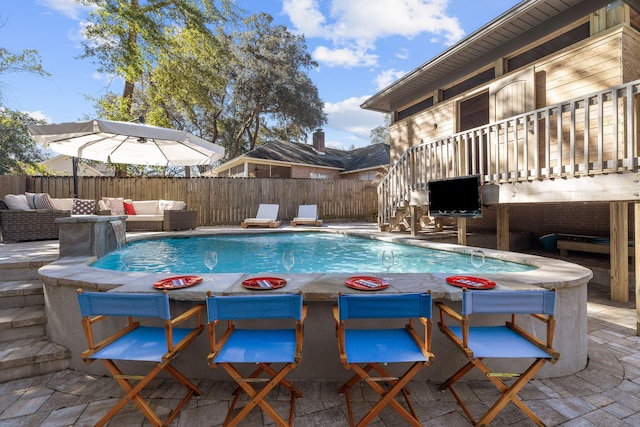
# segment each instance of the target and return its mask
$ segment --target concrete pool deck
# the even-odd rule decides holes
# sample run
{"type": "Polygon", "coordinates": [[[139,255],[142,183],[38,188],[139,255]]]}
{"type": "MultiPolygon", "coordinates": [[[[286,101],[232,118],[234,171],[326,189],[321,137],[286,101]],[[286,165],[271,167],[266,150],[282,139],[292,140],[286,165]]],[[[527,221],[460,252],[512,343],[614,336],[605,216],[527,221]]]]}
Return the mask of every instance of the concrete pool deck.
{"type": "MultiPolygon", "coordinates": [[[[545,366],[539,373],[540,378],[569,375],[581,370],[587,365],[586,285],[592,274],[589,269],[557,259],[545,258],[534,255],[483,249],[487,256],[532,265],[538,268],[531,271],[481,275],[498,283],[496,289],[517,290],[541,287],[558,291],[554,345],[562,355],[557,363],[545,366]]],[[[170,273],[122,272],[92,268],[87,265],[96,258],[89,256],[66,256],[43,267],[38,271],[44,284],[47,316],[47,334],[55,342],[69,349],[72,355],[71,368],[94,374],[104,373],[104,368],[98,364],[86,365],[79,356],[85,343],[74,338],[82,335],[75,290],[140,293],[157,292],[151,285],[157,281],[175,274],[170,273]]],[[[269,292],[302,292],[310,308],[305,325],[305,361],[292,374],[293,379],[312,379],[335,380],[344,377],[344,370],[335,354],[337,350],[332,309],[339,293],[358,292],[345,286],[345,279],[355,275],[380,275],[380,272],[355,271],[351,273],[287,274],[288,282],[286,287],[269,292]]],[[[128,235],[128,240],[166,236],[197,236],[222,233],[277,233],[292,231],[338,232],[358,236],[470,254],[473,248],[443,243],[435,243],[403,234],[381,233],[372,225],[337,224],[320,228],[305,227],[253,230],[249,231],[238,228],[205,228],[183,232],[128,235]]],[[[256,293],[242,288],[242,281],[261,274],[224,273],[213,275],[214,281],[207,281],[209,274],[199,274],[206,279],[195,287],[170,291],[172,306],[179,312],[205,300],[207,292],[225,295],[256,293]]],[[[434,300],[444,300],[456,306],[461,299],[462,289],[446,284],[447,273],[397,273],[388,275],[393,278],[389,287],[381,292],[390,293],[431,292],[434,300]]],[[[449,341],[439,333],[433,333],[432,347],[437,359],[428,371],[421,372],[420,377],[444,381],[453,371],[453,367],[463,363],[464,359],[449,341]]],[[[190,376],[198,378],[208,376],[217,379],[225,379],[225,373],[219,370],[210,371],[206,364],[191,363],[209,350],[207,340],[203,338],[195,341],[185,352],[188,356],[177,361],[176,366],[190,376]]],[[[68,252],[61,241],[60,253],[68,252]]],[[[537,321],[530,326],[542,327],[537,321]]],[[[536,329],[536,333],[543,334],[543,329],[536,329]]]]}
{"type": "MultiPolygon", "coordinates": [[[[534,409],[548,426],[623,426],[640,425],[640,340],[635,334],[635,307],[633,303],[611,303],[607,285],[588,286],[587,325],[589,363],[585,369],[569,376],[533,381],[521,394],[524,401],[534,409]]],[[[0,383],[0,426],[46,426],[93,425],[122,393],[111,378],[70,370],[65,370],[52,374],[0,383]]],[[[324,381],[294,381],[306,394],[296,405],[296,426],[348,426],[344,398],[336,393],[338,382],[324,381]]],[[[226,381],[216,381],[207,377],[197,381],[204,391],[204,396],[192,399],[172,425],[181,426],[201,425],[220,426],[229,403],[233,383],[226,381]]],[[[436,382],[427,380],[411,383],[420,419],[425,426],[469,426],[450,394],[438,392],[436,382]]],[[[48,241],[0,245],[0,264],[11,262],[29,264],[52,261],[57,257],[57,242],[48,241]]],[[[476,412],[484,411],[495,393],[487,387],[487,382],[468,381],[466,392],[476,412]]],[[[118,426],[143,426],[143,417],[131,404],[114,421],[118,426]]],[[[518,410],[507,408],[493,425],[518,426],[527,424],[518,410]]],[[[173,384],[157,382],[149,399],[154,408],[162,408],[168,391],[173,384]]],[[[381,427],[399,425],[400,420],[393,411],[385,410],[373,425],[381,427]]],[[[269,419],[263,419],[259,410],[254,410],[244,426],[272,425],[269,419]]],[[[365,410],[376,400],[366,393],[360,396],[359,408],[365,410]]]]}

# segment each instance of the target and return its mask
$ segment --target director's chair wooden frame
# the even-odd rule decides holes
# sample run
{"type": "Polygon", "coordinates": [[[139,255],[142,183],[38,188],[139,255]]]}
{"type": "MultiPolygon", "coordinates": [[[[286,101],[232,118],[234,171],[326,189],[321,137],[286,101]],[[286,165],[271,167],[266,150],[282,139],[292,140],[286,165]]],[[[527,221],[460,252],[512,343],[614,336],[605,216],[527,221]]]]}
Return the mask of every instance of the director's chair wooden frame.
{"type": "Polygon", "coordinates": [[[171,422],[193,395],[200,395],[201,391],[187,378],[170,364],[204,329],[202,315],[205,305],[197,305],[175,318],[171,319],[168,295],[164,293],[150,294],[138,294],[107,292],[84,292],[78,289],[78,299],[82,316],[82,324],[89,348],[80,354],[87,365],[100,359],[111,375],[125,391],[125,395],[95,426],[101,426],[105,424],[131,400],[154,426],[166,426],[171,422]],[[144,387],[162,371],[166,371],[188,390],[185,396],[163,421],[140,394],[144,387]],[[126,325],[103,340],[96,343],[95,324],[112,317],[127,317],[126,325]],[[145,375],[134,375],[124,374],[114,361],[127,361],[156,363],[153,369],[145,375]],[[163,326],[142,326],[139,321],[142,318],[162,320],[163,326]],[[195,326],[186,328],[175,327],[190,319],[195,319],[195,326]],[[131,381],[139,381],[135,385],[131,381]]]}
{"type": "Polygon", "coordinates": [[[303,302],[302,294],[239,295],[235,296],[213,296],[209,293],[207,299],[208,327],[211,352],[208,356],[208,363],[213,369],[219,365],[231,376],[238,385],[223,425],[228,426],[235,426],[251,412],[257,405],[279,426],[292,426],[296,399],[303,397],[303,393],[284,378],[301,362],[304,329],[303,327],[307,312],[307,307],[303,302]],[[269,392],[279,385],[291,392],[289,418],[287,423],[282,417],[265,399],[269,392]],[[245,320],[264,320],[267,319],[282,319],[287,323],[291,321],[295,323],[294,327],[275,329],[236,327],[236,321],[245,320]],[[233,416],[235,407],[242,390],[251,398],[240,411],[233,416]],[[247,376],[243,375],[234,365],[245,364],[257,365],[257,369],[247,376]],[[216,327],[220,321],[226,321],[227,327],[224,333],[218,337],[216,333],[216,327]],[[278,372],[273,368],[272,364],[283,364],[278,372]],[[264,384],[260,390],[254,386],[264,384]]]}
{"type": "Polygon", "coordinates": [[[394,409],[412,426],[422,426],[410,400],[406,386],[419,371],[433,362],[434,356],[431,352],[431,332],[432,299],[430,293],[416,294],[338,295],[338,306],[334,307],[334,314],[340,361],[345,369],[354,371],[355,375],[339,388],[338,392],[345,395],[350,426],[355,426],[349,390],[361,381],[370,386],[381,398],[362,418],[356,426],[367,426],[388,404],[394,409]],[[362,319],[369,322],[375,319],[409,319],[404,328],[382,327],[362,329],[363,325],[356,327],[346,324],[355,319],[362,319]],[[393,376],[383,365],[409,362],[410,366],[401,376],[393,376]],[[419,335],[413,326],[415,318],[422,322],[424,338],[419,335]],[[395,398],[399,393],[403,394],[408,410],[404,408],[395,398]],[[387,383],[389,386],[387,390],[379,383],[387,383]],[[379,376],[371,376],[373,371],[379,376]]]}
{"type": "Polygon", "coordinates": [[[555,324],[555,308],[556,292],[552,290],[520,290],[508,291],[480,290],[474,291],[464,289],[461,314],[440,301],[435,303],[440,311],[439,328],[467,358],[468,362],[441,385],[440,390],[449,389],[471,422],[478,426],[487,426],[510,401],[539,426],[545,425],[536,414],[519,398],[518,394],[543,366],[546,362],[555,363],[559,357],[559,352],[553,348],[553,340],[555,324]],[[476,421],[467,407],[452,386],[475,367],[501,392],[500,398],[476,421]],[[484,362],[484,358],[497,359],[533,359],[532,363],[520,372],[494,372],[484,362]],[[483,326],[471,326],[469,316],[473,314],[506,314],[511,316],[503,325],[483,326]],[[516,315],[523,315],[545,324],[546,336],[544,340],[538,339],[533,332],[523,328],[522,322],[516,323],[516,315]],[[448,326],[445,319],[453,319],[457,326],[448,326]]]}

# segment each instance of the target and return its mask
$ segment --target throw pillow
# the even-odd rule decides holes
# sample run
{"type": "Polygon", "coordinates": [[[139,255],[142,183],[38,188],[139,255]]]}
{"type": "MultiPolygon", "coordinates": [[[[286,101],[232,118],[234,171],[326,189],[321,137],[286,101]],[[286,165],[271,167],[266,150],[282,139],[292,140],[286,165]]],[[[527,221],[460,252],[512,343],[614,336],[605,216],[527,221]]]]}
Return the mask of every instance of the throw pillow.
{"type": "Polygon", "coordinates": [[[128,202],[123,202],[125,213],[128,215],[136,215],[136,212],[134,207],[132,203],[128,202]]]}
{"type": "Polygon", "coordinates": [[[94,214],[95,210],[95,201],[93,200],[74,199],[72,211],[72,215],[90,215],[94,214]]]}
{"type": "Polygon", "coordinates": [[[55,204],[48,193],[39,193],[34,196],[34,201],[35,209],[56,210],[55,204]]]}
{"type": "Polygon", "coordinates": [[[125,200],[122,198],[113,198],[103,197],[102,199],[104,200],[110,210],[112,215],[124,215],[125,213],[123,202],[125,200]]]}
{"type": "Polygon", "coordinates": [[[24,194],[16,195],[10,194],[6,194],[3,199],[8,208],[12,210],[32,210],[30,207],[26,197],[24,194]]]}
{"type": "Polygon", "coordinates": [[[34,201],[36,194],[36,193],[25,192],[25,195],[28,203],[31,209],[36,209],[34,201]]]}

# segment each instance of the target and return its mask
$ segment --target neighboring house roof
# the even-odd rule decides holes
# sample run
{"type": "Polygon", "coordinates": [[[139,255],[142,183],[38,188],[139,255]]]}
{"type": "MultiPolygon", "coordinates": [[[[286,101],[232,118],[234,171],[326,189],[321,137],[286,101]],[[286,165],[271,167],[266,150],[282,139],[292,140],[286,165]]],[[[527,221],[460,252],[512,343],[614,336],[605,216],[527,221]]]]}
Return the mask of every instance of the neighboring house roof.
{"type": "Polygon", "coordinates": [[[375,168],[390,165],[389,145],[380,143],[345,151],[331,148],[325,148],[324,152],[318,152],[311,145],[280,140],[271,140],[258,147],[215,168],[212,172],[224,171],[234,166],[254,159],[280,163],[312,166],[336,169],[345,172],[375,168]]]}
{"type": "MultiPolygon", "coordinates": [[[[366,100],[361,106],[365,109],[383,112],[391,112],[419,99],[436,89],[485,66],[497,60],[506,52],[513,52],[519,47],[564,27],[567,23],[582,18],[587,14],[609,4],[612,0],[525,0],[432,59],[366,100]]],[[[636,0],[625,0],[628,4],[636,5],[640,2],[636,0]]]]}
{"type": "Polygon", "coordinates": [[[352,150],[351,153],[350,159],[345,168],[344,167],[344,172],[351,172],[355,171],[375,168],[389,165],[390,161],[389,149],[389,145],[381,143],[377,144],[373,144],[352,150]]]}

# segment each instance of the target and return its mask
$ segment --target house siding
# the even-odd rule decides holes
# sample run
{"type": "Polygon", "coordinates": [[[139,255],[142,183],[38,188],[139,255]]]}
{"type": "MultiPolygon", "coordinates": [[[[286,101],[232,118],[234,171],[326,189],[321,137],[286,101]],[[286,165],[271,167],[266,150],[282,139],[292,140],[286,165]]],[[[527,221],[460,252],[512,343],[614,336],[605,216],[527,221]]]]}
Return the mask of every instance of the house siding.
{"type": "Polygon", "coordinates": [[[390,156],[392,164],[410,147],[420,144],[423,139],[426,141],[436,139],[450,135],[454,133],[455,105],[454,101],[445,101],[429,109],[401,121],[392,124],[389,129],[390,137],[393,142],[390,146],[390,156]]]}
{"type": "Polygon", "coordinates": [[[323,174],[327,176],[327,179],[335,179],[339,178],[339,171],[323,168],[317,168],[306,166],[292,166],[291,171],[291,178],[310,178],[311,174],[314,173],[323,174]]]}
{"type": "Polygon", "coordinates": [[[640,79],[640,35],[637,31],[625,26],[622,39],[622,64],[623,80],[626,82],[640,79]]]}
{"type": "Polygon", "coordinates": [[[535,65],[536,85],[536,104],[537,108],[554,104],[586,94],[596,92],[623,83],[621,62],[623,33],[622,26],[603,35],[595,36],[580,44],[576,47],[565,50],[558,54],[544,60],[535,65]]]}
{"type": "MultiPolygon", "coordinates": [[[[531,65],[535,78],[535,107],[540,108],[601,90],[640,78],[640,34],[627,25],[620,25],[547,57],[531,65]]],[[[392,165],[407,149],[424,141],[434,140],[457,133],[457,103],[487,90],[497,79],[487,85],[476,88],[456,98],[439,103],[429,109],[390,125],[391,148],[390,154],[392,165]]],[[[597,120],[590,120],[589,162],[598,161],[597,120]]],[[[613,136],[611,126],[605,126],[603,135],[606,147],[612,147],[609,143],[613,136]]],[[[503,147],[502,162],[513,162],[512,149],[503,147]]],[[[538,153],[543,153],[545,133],[540,131],[538,153]]],[[[530,168],[534,161],[534,148],[532,143],[529,147],[528,159],[530,168]]],[[[557,117],[551,117],[552,138],[557,126],[557,117]]],[[[563,115],[562,120],[566,131],[570,122],[569,115],[563,115]]],[[[569,157],[568,151],[562,151],[562,164],[567,164],[569,157]]],[[[611,150],[603,153],[605,160],[614,156],[611,150]]],[[[551,151],[551,159],[554,163],[558,158],[558,153],[551,151]]],[[[576,141],[582,141],[585,135],[577,134],[576,141]]],[[[520,152],[518,162],[523,163],[523,153],[520,152]]],[[[575,120],[583,121],[585,117],[578,116],[575,120]]],[[[509,73],[498,78],[507,78],[509,73]]]]}

